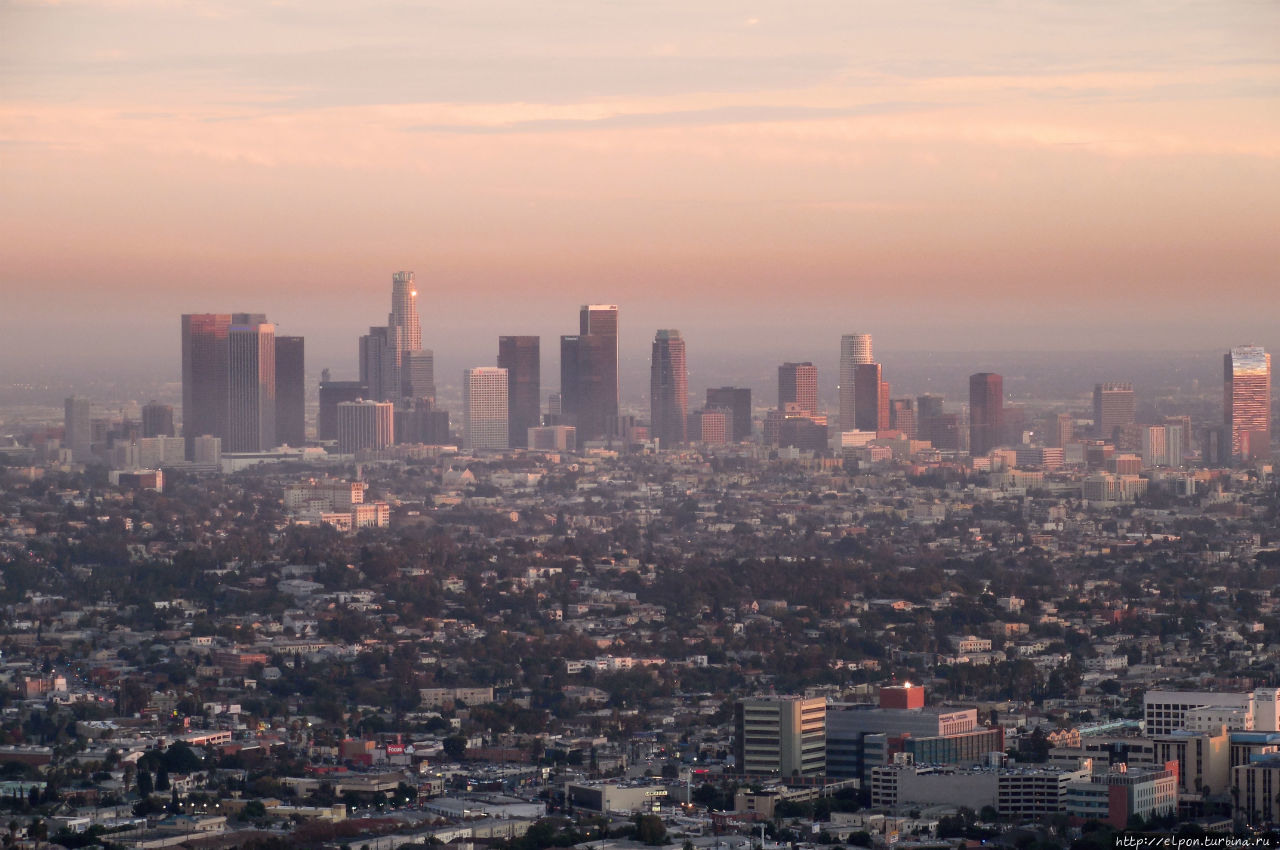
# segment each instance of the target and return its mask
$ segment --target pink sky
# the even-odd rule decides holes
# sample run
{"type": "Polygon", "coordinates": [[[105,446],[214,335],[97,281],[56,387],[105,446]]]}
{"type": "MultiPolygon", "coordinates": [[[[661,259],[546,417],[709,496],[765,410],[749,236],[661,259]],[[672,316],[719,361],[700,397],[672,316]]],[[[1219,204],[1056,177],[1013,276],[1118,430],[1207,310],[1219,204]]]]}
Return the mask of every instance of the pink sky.
{"type": "Polygon", "coordinates": [[[1185,347],[1190,333],[1203,348],[1274,339],[1280,298],[1280,5],[1269,2],[759,2],[232,2],[0,0],[0,358],[28,359],[54,308],[82,345],[111,356],[173,349],[179,312],[265,309],[284,329],[338,350],[385,316],[391,271],[414,268],[424,295],[424,337],[438,349],[504,333],[570,333],[579,302],[621,303],[637,345],[659,327],[684,327],[691,346],[741,327],[826,339],[853,330],[876,333],[881,346],[973,347],[1185,347]]]}

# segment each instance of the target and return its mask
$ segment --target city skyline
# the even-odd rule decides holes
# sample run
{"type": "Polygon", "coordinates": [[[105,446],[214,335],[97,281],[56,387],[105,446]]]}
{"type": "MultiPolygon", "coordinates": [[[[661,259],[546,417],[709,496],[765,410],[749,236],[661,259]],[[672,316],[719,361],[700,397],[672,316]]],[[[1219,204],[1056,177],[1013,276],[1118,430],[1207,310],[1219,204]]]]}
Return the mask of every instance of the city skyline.
{"type": "Polygon", "coordinates": [[[148,332],[174,314],[252,300],[270,315],[291,315],[280,333],[308,337],[315,363],[327,361],[354,302],[377,291],[385,266],[414,266],[449,308],[425,315],[424,338],[455,349],[500,306],[530,325],[508,331],[551,337],[560,296],[626,303],[632,328],[679,327],[709,353],[750,332],[783,342],[873,328],[883,354],[924,339],[940,351],[992,346],[1084,350],[1103,344],[1173,350],[1192,338],[1222,349],[1249,339],[1276,350],[1277,254],[1269,223],[1280,218],[1280,113],[1274,108],[1280,11],[1272,5],[1075,7],[1040,1],[1003,11],[974,3],[930,3],[910,14],[893,4],[760,4],[748,12],[726,4],[619,6],[587,16],[520,9],[348,8],[331,3],[273,6],[11,2],[0,10],[6,42],[0,213],[11,246],[0,281],[8,308],[0,319],[0,358],[20,374],[76,363],[82,349],[106,368],[137,368],[166,347],[148,332]],[[77,347],[44,352],[37,317],[54,302],[77,347]]]}

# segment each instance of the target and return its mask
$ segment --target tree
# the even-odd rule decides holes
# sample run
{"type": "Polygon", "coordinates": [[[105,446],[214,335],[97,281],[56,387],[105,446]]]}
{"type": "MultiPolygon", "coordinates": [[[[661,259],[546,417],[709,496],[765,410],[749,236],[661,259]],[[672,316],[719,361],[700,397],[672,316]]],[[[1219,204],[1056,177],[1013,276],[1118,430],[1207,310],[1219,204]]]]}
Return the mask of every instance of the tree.
{"type": "Polygon", "coordinates": [[[154,788],[158,791],[166,791],[170,789],[170,784],[168,768],[162,764],[157,774],[154,788]]]}
{"type": "Polygon", "coordinates": [[[659,816],[651,814],[636,814],[635,819],[635,839],[649,846],[663,846],[666,842],[666,830],[659,816]]]}
{"type": "Polygon", "coordinates": [[[151,771],[143,770],[138,772],[137,777],[137,787],[139,796],[143,798],[147,797],[153,792],[154,788],[151,771]]]}
{"type": "Polygon", "coordinates": [[[462,761],[465,757],[467,745],[467,740],[464,736],[458,735],[454,735],[444,739],[442,743],[443,750],[446,756],[455,761],[462,761]]]}

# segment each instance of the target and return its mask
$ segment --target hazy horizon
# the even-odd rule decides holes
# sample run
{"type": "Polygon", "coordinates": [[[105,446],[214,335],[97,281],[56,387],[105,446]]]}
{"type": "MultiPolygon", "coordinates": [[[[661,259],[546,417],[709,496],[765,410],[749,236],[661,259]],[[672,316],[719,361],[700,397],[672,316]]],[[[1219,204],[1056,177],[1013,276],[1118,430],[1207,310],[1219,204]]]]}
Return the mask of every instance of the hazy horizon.
{"type": "Polygon", "coordinates": [[[391,272],[413,268],[421,290],[424,340],[450,363],[490,363],[498,334],[571,334],[581,302],[621,304],[624,348],[635,356],[660,327],[679,327],[690,341],[690,360],[750,343],[781,358],[819,359],[848,331],[872,332],[880,350],[1215,350],[1250,341],[1280,346],[1280,239],[1280,6],[1273,4],[1083,4],[1040,0],[1007,8],[976,2],[671,3],[485,2],[464,5],[210,0],[6,0],[0,6],[0,221],[7,238],[0,274],[0,366],[11,381],[52,369],[143,369],[176,355],[180,313],[262,310],[286,333],[307,336],[311,366],[354,370],[356,337],[386,320],[391,272]]]}

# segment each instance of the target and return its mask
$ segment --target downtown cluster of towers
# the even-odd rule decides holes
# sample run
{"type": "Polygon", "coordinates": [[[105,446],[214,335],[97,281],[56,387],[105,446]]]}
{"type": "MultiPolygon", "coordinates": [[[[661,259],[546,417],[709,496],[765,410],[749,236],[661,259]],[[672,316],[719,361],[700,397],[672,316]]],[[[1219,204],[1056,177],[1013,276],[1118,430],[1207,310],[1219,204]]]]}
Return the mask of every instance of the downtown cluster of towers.
{"type": "MultiPolygon", "coordinates": [[[[467,449],[543,448],[561,450],[592,441],[654,442],[664,449],[688,443],[739,442],[750,438],[754,422],[750,388],[710,387],[704,408],[690,412],[685,341],[677,329],[658,329],[652,342],[649,424],[620,414],[618,306],[585,305],[580,308],[578,333],[560,337],[560,392],[552,394],[543,413],[539,336],[499,336],[496,366],[475,366],[463,372],[463,439],[467,449]]],[[[304,339],[277,335],[264,315],[235,313],[182,315],[183,430],[188,461],[196,459],[198,439],[219,439],[222,452],[261,452],[305,443],[304,339]]],[[[317,439],[336,442],[343,453],[407,443],[450,443],[449,413],[437,408],[433,351],[423,348],[414,273],[400,270],[392,278],[391,308],[386,326],[373,326],[359,340],[359,380],[331,381],[326,369],[320,384],[317,439]]],[[[1022,434],[1021,409],[1005,407],[1002,376],[985,372],[970,376],[968,416],[945,412],[941,395],[893,399],[868,334],[847,334],[840,340],[839,429],[864,435],[894,434],[930,442],[935,449],[982,455],[1022,434]]],[[[1270,456],[1270,356],[1259,346],[1239,346],[1225,356],[1223,422],[1203,434],[1206,461],[1248,460],[1270,456]]],[[[787,362],[778,367],[778,406],[766,412],[762,436],[765,444],[819,450],[830,446],[827,417],[819,412],[817,367],[811,362],[787,362]]],[[[1094,392],[1094,435],[1108,441],[1134,425],[1135,403],[1131,384],[1098,384],[1094,392]]],[[[1074,417],[1063,413],[1047,427],[1047,444],[1062,447],[1074,439],[1074,417]]],[[[1190,445],[1190,421],[1173,424],[1175,440],[1190,445]]]]}

